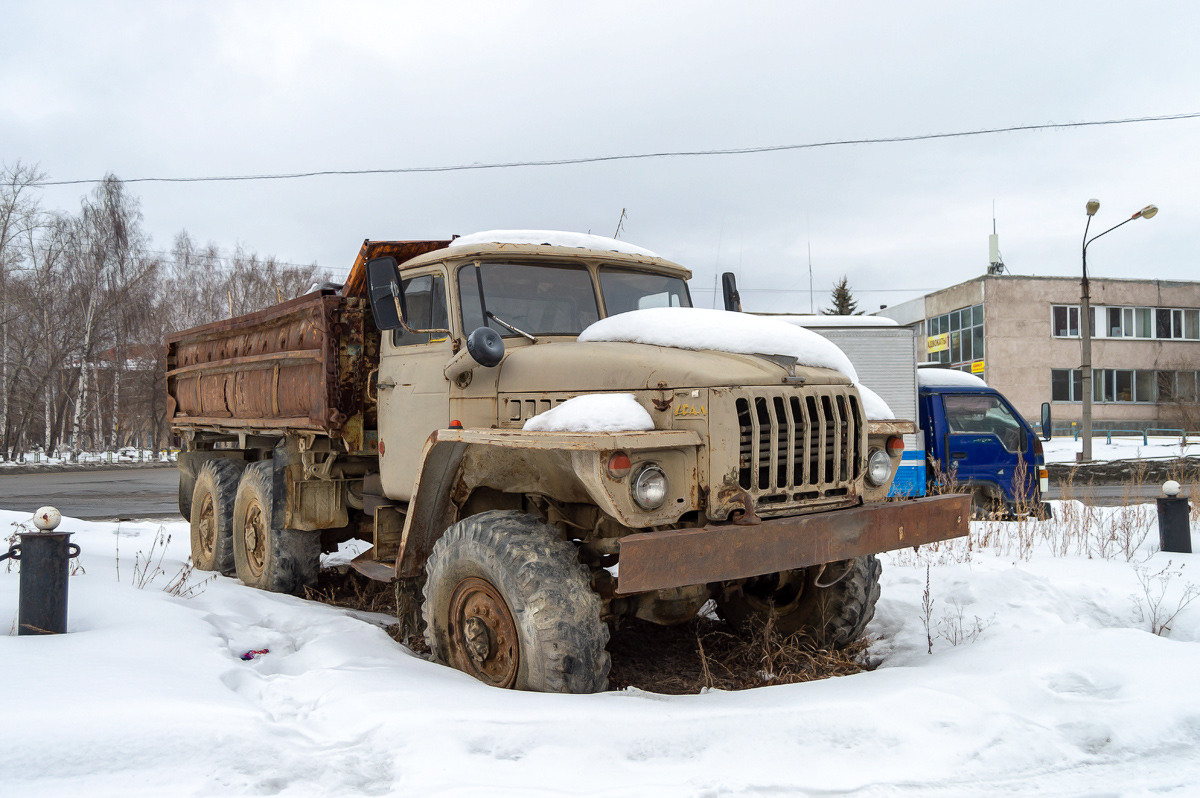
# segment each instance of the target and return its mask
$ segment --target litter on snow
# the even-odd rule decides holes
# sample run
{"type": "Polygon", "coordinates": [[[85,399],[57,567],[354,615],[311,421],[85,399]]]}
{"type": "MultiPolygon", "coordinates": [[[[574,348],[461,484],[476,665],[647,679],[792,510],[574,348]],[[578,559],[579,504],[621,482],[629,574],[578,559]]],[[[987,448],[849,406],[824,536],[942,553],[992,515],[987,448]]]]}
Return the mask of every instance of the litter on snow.
{"type": "Polygon", "coordinates": [[[256,650],[249,650],[240,655],[240,659],[244,661],[250,661],[259,656],[267,654],[270,650],[266,648],[262,649],[256,650]]]}
{"type": "Polygon", "coordinates": [[[918,368],[917,373],[919,387],[987,387],[985,381],[979,377],[969,373],[953,369],[937,368],[918,368]]]}
{"type": "Polygon", "coordinates": [[[710,309],[672,307],[635,310],[601,319],[583,330],[578,341],[606,341],[638,343],[692,350],[709,350],[751,355],[759,354],[782,355],[795,358],[798,365],[835,370],[847,377],[859,388],[868,420],[888,420],[896,417],[881,397],[859,383],[857,372],[844,352],[829,340],[805,328],[772,318],[710,309]]]}
{"type": "Polygon", "coordinates": [[[589,249],[658,258],[656,253],[621,240],[594,235],[563,231],[539,230],[492,230],[470,234],[457,238],[450,244],[450,248],[492,243],[507,244],[542,245],[589,249]]]}
{"type": "Polygon", "coordinates": [[[528,431],[561,432],[593,432],[646,431],[654,429],[654,422],[647,410],[640,405],[632,394],[624,393],[609,394],[588,394],[577,396],[527,420],[522,428],[528,431]]]}

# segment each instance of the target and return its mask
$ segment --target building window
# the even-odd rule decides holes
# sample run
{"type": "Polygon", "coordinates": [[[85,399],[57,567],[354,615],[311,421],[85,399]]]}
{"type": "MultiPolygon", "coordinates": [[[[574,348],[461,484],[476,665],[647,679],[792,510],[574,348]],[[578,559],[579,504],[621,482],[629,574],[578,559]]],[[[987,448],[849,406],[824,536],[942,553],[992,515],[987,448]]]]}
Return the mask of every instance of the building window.
{"type": "Polygon", "coordinates": [[[1162,377],[1160,372],[1144,370],[1106,369],[1093,369],[1093,401],[1104,403],[1154,402],[1156,394],[1155,385],[1159,386],[1158,394],[1161,395],[1162,377]]]}
{"type": "Polygon", "coordinates": [[[984,340],[983,305],[979,304],[926,319],[927,339],[927,361],[941,364],[948,367],[982,375],[984,367],[984,340]]]}
{"type": "Polygon", "coordinates": [[[1078,369],[1052,369],[1052,401],[1059,402],[1082,402],[1082,371],[1078,369]]]}
{"type": "Polygon", "coordinates": [[[1056,305],[1052,307],[1053,325],[1053,337],[1077,337],[1079,333],[1079,306],[1064,306],[1056,305]]]}
{"type": "Polygon", "coordinates": [[[1200,373],[1190,371],[1157,371],[1157,390],[1158,398],[1161,403],[1195,403],[1200,400],[1200,373]]]}
{"type": "MultiPolygon", "coordinates": [[[[1133,338],[1167,340],[1200,340],[1200,308],[1164,308],[1109,306],[1090,306],[1092,336],[1103,338],[1133,338]],[[1098,329],[1095,322],[1098,317],[1102,322],[1098,329]]],[[[1052,337],[1077,337],[1079,333],[1079,306],[1052,305],[1052,337]]]]}

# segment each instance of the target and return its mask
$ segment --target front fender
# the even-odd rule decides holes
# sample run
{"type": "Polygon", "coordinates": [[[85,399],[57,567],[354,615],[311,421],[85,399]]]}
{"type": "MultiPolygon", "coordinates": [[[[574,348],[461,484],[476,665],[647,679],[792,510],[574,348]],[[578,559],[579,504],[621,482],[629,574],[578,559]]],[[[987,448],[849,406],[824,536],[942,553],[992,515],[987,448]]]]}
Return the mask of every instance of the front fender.
{"type": "Polygon", "coordinates": [[[477,488],[484,487],[511,494],[538,494],[562,502],[595,504],[600,510],[630,528],[647,528],[675,523],[685,513],[699,508],[697,469],[699,434],[690,430],[665,430],[613,433],[563,433],[468,429],[435,431],[427,440],[405,520],[396,568],[397,577],[419,576],[436,540],[458,519],[458,507],[477,488]],[[664,506],[653,512],[644,511],[633,502],[628,483],[642,463],[655,462],[666,471],[672,489],[664,506]],[[607,460],[615,450],[627,453],[633,465],[629,476],[615,480],[607,471],[607,460]]]}

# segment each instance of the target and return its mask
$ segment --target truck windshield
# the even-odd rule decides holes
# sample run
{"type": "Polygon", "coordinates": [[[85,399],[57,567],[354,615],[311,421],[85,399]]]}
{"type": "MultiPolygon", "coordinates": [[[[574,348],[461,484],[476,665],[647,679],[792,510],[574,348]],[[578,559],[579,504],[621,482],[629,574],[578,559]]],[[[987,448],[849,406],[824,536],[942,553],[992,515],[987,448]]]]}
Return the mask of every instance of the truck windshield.
{"type": "Polygon", "coordinates": [[[458,283],[464,330],[468,332],[482,326],[490,327],[503,337],[513,337],[519,334],[493,319],[499,318],[516,328],[533,335],[579,334],[586,327],[599,319],[599,310],[590,275],[585,267],[569,265],[544,265],[486,262],[478,265],[465,265],[458,270],[458,283]]]}
{"type": "Polygon", "coordinates": [[[634,310],[659,307],[692,307],[685,282],[679,278],[614,268],[601,267],[599,271],[601,287],[608,316],[634,310]]]}

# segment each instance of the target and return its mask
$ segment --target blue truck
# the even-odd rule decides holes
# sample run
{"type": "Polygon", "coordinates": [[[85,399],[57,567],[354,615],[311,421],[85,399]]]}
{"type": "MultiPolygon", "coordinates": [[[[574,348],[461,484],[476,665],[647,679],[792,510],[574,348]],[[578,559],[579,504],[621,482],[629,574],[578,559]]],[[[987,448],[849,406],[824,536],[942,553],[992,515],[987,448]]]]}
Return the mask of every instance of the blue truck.
{"type": "Polygon", "coordinates": [[[1046,512],[1042,499],[1049,485],[1041,438],[1004,396],[972,375],[941,368],[919,368],[918,373],[919,397],[919,424],[924,434],[928,490],[944,489],[953,486],[964,486],[970,489],[978,513],[1018,514],[1024,512],[1046,512]]]}
{"type": "Polygon", "coordinates": [[[885,318],[866,316],[822,316],[778,315],[780,320],[808,328],[839,346],[853,363],[861,382],[884,398],[898,418],[915,418],[920,428],[915,434],[904,436],[905,448],[890,496],[921,496],[942,491],[969,488],[979,515],[1047,512],[1041,498],[1048,488],[1041,439],[1007,399],[976,376],[959,371],[918,365],[914,331],[885,318]]]}

